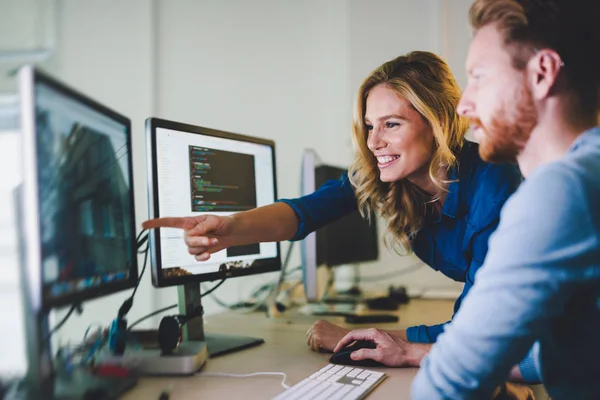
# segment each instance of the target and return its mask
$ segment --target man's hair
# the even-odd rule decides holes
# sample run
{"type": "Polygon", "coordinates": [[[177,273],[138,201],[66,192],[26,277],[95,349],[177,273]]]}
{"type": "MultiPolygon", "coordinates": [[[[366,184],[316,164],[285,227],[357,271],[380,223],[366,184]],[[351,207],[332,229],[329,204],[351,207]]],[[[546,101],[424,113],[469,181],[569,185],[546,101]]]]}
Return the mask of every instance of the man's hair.
{"type": "Polygon", "coordinates": [[[512,54],[514,67],[523,69],[527,62],[526,53],[530,56],[535,49],[549,48],[559,54],[563,62],[568,90],[574,95],[574,105],[580,114],[586,116],[595,115],[600,107],[600,30],[597,26],[600,22],[600,3],[596,0],[475,0],[470,10],[470,22],[475,31],[490,24],[495,24],[504,39],[504,43],[512,54]]]}

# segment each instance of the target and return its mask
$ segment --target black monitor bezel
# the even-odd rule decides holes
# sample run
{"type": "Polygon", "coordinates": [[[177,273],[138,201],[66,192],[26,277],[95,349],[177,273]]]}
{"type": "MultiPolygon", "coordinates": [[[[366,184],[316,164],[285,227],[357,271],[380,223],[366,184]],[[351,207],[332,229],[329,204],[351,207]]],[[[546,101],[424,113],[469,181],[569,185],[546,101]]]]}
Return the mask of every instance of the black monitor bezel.
{"type": "MultiPolygon", "coordinates": [[[[129,155],[127,159],[130,188],[129,203],[131,214],[131,218],[129,222],[131,235],[130,244],[133,256],[128,278],[124,280],[105,284],[58,297],[47,296],[44,290],[44,281],[40,279],[39,285],[42,311],[47,311],[53,308],[58,308],[105,296],[135,287],[138,280],[138,263],[136,233],[134,187],[133,172],[132,149],[131,119],[98,102],[60,81],[43,72],[38,68],[29,65],[32,71],[32,110],[34,118],[36,105],[35,94],[35,88],[37,84],[44,84],[64,95],[112,119],[126,127],[127,151],[129,155]]],[[[34,148],[29,150],[36,153],[38,144],[37,131],[37,125],[33,122],[34,148]]],[[[36,189],[39,178],[39,173],[36,156],[36,165],[28,166],[35,169],[36,183],[36,189]]],[[[39,191],[36,190],[36,199],[35,203],[39,214],[39,191]]],[[[38,245],[41,263],[41,241],[38,245]]],[[[39,233],[40,227],[38,219],[37,229],[39,233]]],[[[39,265],[40,273],[43,266],[39,265]]]]}
{"type": "MultiPolygon", "coordinates": [[[[272,150],[273,177],[274,199],[277,199],[277,190],[275,148],[275,143],[271,140],[198,126],[159,118],[151,117],[146,120],[148,176],[148,188],[149,218],[159,218],[158,175],[156,133],[156,129],[160,128],[208,136],[266,145],[270,146],[272,150]]],[[[162,269],[160,236],[159,232],[160,228],[149,231],[151,269],[152,273],[152,282],[155,287],[166,287],[182,285],[189,283],[205,282],[277,271],[281,269],[281,258],[280,243],[276,241],[277,256],[272,258],[256,260],[255,265],[245,268],[173,278],[164,278],[161,273],[162,269]]]]}

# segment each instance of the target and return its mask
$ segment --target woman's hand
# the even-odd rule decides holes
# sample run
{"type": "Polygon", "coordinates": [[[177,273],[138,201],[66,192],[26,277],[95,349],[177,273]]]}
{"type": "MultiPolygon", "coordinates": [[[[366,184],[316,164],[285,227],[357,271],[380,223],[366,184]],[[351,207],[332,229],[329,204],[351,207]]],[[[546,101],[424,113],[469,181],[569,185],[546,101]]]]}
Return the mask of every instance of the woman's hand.
{"type": "Polygon", "coordinates": [[[336,345],[350,330],[338,326],[323,320],[318,320],[307,332],[307,343],[313,351],[331,352],[336,345]]]}
{"type": "Polygon", "coordinates": [[[178,228],[184,230],[184,239],[190,254],[195,256],[196,260],[201,261],[205,261],[209,259],[211,254],[231,246],[235,244],[233,239],[234,225],[234,219],[228,216],[203,215],[192,217],[176,217],[158,218],[145,221],[142,225],[143,229],[164,228],[178,228]]]}
{"type": "Polygon", "coordinates": [[[367,340],[376,343],[376,349],[361,349],[356,351],[351,354],[351,358],[354,360],[372,359],[390,367],[419,367],[422,359],[429,351],[432,345],[431,344],[415,343],[409,342],[399,337],[394,336],[387,332],[374,328],[363,330],[353,330],[341,339],[334,349],[334,353],[340,350],[355,341],[360,340],[367,340]]]}

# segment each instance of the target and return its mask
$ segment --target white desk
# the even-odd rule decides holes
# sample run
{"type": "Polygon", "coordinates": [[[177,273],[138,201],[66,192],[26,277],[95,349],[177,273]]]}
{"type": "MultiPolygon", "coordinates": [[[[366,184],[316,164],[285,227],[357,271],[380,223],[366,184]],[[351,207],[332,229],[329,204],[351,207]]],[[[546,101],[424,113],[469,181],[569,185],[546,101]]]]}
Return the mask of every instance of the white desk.
{"type": "MultiPolygon", "coordinates": [[[[313,373],[328,363],[329,354],[322,354],[311,351],[306,344],[306,331],[318,317],[300,315],[292,310],[288,314],[276,319],[267,319],[263,313],[246,314],[230,312],[205,318],[205,330],[211,332],[262,337],[265,341],[263,345],[207,360],[201,371],[246,374],[256,372],[283,372],[287,374],[287,384],[291,386],[313,373]]],[[[124,395],[122,399],[157,399],[163,389],[172,386],[170,400],[185,399],[269,399],[284,391],[280,376],[261,376],[245,378],[195,376],[191,377],[159,378],[142,378],[136,387],[124,395]]],[[[401,307],[398,312],[400,319],[398,323],[377,325],[385,329],[402,329],[412,325],[440,323],[449,319],[452,314],[453,302],[436,300],[412,300],[410,304],[401,307]]],[[[384,368],[388,378],[369,395],[369,400],[397,398],[402,399],[409,399],[410,385],[417,370],[416,368],[384,368]]],[[[341,324],[344,319],[340,317],[326,317],[330,321],[341,324]]],[[[355,326],[353,328],[363,328],[367,325],[355,326]]]]}

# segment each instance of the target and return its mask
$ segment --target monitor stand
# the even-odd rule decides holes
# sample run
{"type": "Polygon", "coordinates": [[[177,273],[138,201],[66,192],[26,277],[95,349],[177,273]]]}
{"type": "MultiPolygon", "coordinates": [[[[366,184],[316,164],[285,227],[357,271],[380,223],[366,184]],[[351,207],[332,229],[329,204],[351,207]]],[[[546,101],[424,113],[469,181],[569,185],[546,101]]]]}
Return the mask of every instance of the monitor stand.
{"type": "MultiPolygon", "coordinates": [[[[213,333],[205,333],[204,328],[203,319],[201,315],[188,321],[183,327],[183,340],[203,341],[206,342],[208,353],[210,357],[215,357],[262,344],[265,341],[261,338],[233,335],[229,335],[213,333]]],[[[202,314],[201,291],[199,283],[190,283],[178,287],[178,300],[180,313],[184,315],[193,315],[198,309],[202,314]]]]}
{"type": "Polygon", "coordinates": [[[210,334],[204,333],[203,314],[203,308],[201,300],[201,288],[199,283],[189,283],[178,287],[178,303],[180,316],[185,316],[187,321],[182,328],[182,340],[172,354],[163,355],[157,341],[157,330],[131,332],[134,342],[141,344],[142,348],[127,348],[123,356],[124,360],[130,359],[135,365],[136,370],[142,375],[161,376],[193,375],[202,367],[209,357],[214,357],[265,343],[263,339],[250,337],[232,335],[210,334]]]}
{"type": "Polygon", "coordinates": [[[319,302],[310,302],[301,308],[300,312],[305,314],[319,316],[342,316],[353,315],[356,313],[357,305],[362,302],[361,293],[359,287],[359,270],[358,265],[354,265],[354,279],[353,286],[347,293],[338,293],[331,295],[334,286],[335,276],[334,269],[330,267],[327,270],[328,274],[326,288],[324,294],[319,302]]]}
{"type": "Polygon", "coordinates": [[[354,304],[348,303],[329,304],[321,303],[307,303],[306,305],[302,306],[299,310],[300,313],[308,315],[321,316],[341,316],[343,317],[356,314],[356,308],[354,304]]]}
{"type": "Polygon", "coordinates": [[[335,274],[334,268],[330,267],[328,269],[328,278],[327,289],[322,298],[322,302],[326,304],[357,304],[363,302],[362,292],[360,289],[360,268],[359,264],[353,264],[353,282],[351,287],[345,291],[335,291],[334,295],[331,294],[332,288],[334,288],[335,274]]]}

